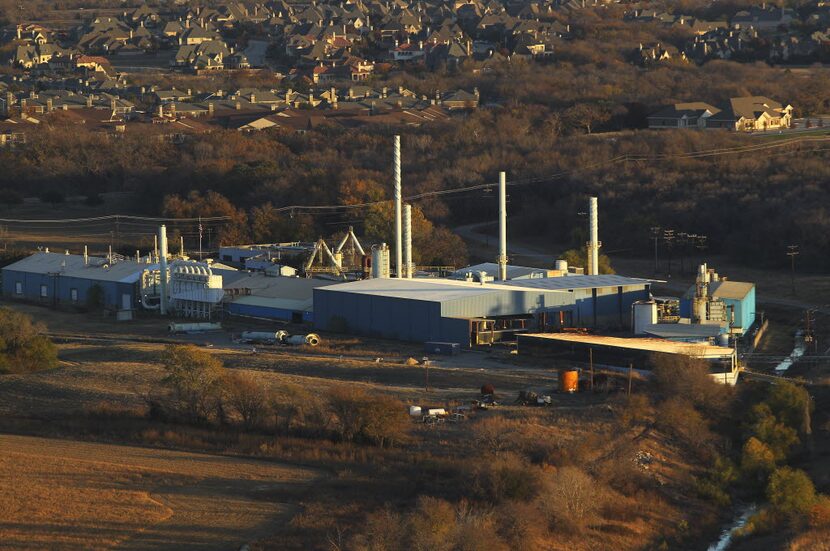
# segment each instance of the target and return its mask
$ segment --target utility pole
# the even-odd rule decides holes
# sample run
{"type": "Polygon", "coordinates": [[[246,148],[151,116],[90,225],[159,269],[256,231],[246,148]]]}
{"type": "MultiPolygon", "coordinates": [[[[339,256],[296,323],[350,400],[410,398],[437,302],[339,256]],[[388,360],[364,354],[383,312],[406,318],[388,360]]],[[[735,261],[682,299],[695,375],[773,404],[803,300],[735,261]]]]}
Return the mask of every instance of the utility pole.
{"type": "Polygon", "coordinates": [[[675,233],[673,229],[666,229],[663,233],[663,238],[666,243],[667,253],[667,273],[669,277],[671,276],[672,262],[672,254],[673,242],[675,238],[675,233]]]}
{"type": "Polygon", "coordinates": [[[677,242],[679,247],[680,257],[680,274],[682,277],[685,273],[685,265],[684,260],[685,260],[687,244],[688,244],[689,234],[685,232],[679,232],[677,235],[677,242]]]}
{"type": "Polygon", "coordinates": [[[659,226],[651,227],[651,234],[654,241],[654,272],[656,275],[659,271],[658,266],[658,245],[661,229],[659,226]]]}
{"type": "Polygon", "coordinates": [[[591,391],[593,391],[594,385],[594,376],[593,353],[593,349],[589,347],[589,359],[590,379],[590,383],[589,387],[591,391]]]}
{"type": "Polygon", "coordinates": [[[628,383],[627,396],[630,397],[632,389],[633,366],[633,363],[629,363],[628,379],[628,383]]]}
{"type": "Polygon", "coordinates": [[[789,245],[788,248],[787,256],[789,256],[791,260],[791,280],[792,294],[795,295],[796,293],[795,283],[794,279],[795,275],[795,257],[800,254],[798,250],[799,246],[797,245],[789,245]]]}
{"type": "Polygon", "coordinates": [[[201,221],[201,217],[199,217],[199,223],[198,227],[199,233],[199,260],[202,261],[203,257],[202,243],[203,231],[203,226],[201,221]]]}

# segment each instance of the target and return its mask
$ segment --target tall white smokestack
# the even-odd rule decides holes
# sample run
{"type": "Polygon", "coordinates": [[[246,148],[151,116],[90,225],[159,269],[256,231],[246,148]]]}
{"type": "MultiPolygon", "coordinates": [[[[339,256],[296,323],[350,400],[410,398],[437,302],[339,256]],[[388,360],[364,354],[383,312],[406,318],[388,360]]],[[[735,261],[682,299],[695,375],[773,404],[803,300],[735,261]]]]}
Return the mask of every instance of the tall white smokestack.
{"type": "Polygon", "coordinates": [[[507,222],[506,201],[506,172],[499,172],[499,252],[497,260],[499,273],[499,281],[507,281],[507,230],[506,226],[507,222]]]}
{"type": "Polygon", "coordinates": [[[589,275],[598,275],[599,252],[600,244],[598,237],[598,205],[596,196],[589,199],[589,233],[588,254],[588,261],[589,275]]]}
{"type": "Polygon", "coordinates": [[[167,260],[168,253],[167,244],[166,225],[161,225],[159,229],[159,238],[160,282],[160,312],[163,316],[167,314],[167,269],[168,271],[167,260]]]}
{"type": "Polygon", "coordinates": [[[394,181],[394,197],[395,219],[395,240],[396,276],[400,278],[404,277],[402,246],[402,205],[401,182],[401,167],[400,136],[395,134],[394,139],[394,155],[393,159],[394,181]]]}
{"type": "Polygon", "coordinates": [[[413,278],[412,245],[412,227],[411,223],[412,219],[412,209],[410,204],[404,205],[403,220],[404,257],[405,277],[409,279],[413,278]]]}

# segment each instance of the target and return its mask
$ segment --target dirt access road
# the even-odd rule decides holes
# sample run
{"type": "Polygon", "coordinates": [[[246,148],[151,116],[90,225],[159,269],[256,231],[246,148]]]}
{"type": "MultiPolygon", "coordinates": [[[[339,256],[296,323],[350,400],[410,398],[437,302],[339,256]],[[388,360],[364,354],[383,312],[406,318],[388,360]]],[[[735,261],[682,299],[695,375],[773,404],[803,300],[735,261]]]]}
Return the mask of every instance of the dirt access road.
{"type": "Polygon", "coordinates": [[[0,550],[59,550],[119,549],[128,550],[219,550],[236,549],[244,543],[271,535],[276,527],[290,519],[297,507],[279,501],[301,490],[320,475],[312,470],[265,461],[126,446],[22,436],[0,435],[0,550]]]}

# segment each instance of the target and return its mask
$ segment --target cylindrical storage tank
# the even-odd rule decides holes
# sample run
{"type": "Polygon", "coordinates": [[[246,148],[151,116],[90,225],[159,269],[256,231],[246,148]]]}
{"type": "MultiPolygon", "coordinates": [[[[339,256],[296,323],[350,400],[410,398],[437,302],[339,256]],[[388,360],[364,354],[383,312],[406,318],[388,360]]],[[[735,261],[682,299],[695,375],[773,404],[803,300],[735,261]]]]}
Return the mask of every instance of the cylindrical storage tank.
{"type": "Polygon", "coordinates": [[[372,247],[372,269],[371,274],[372,278],[390,278],[390,255],[388,246],[384,243],[379,246],[372,247]]]}
{"type": "Polygon", "coordinates": [[[168,326],[169,333],[184,333],[199,332],[221,330],[221,325],[218,323],[179,323],[171,322],[168,326]]]}
{"type": "Polygon", "coordinates": [[[704,297],[694,297],[692,304],[692,319],[693,323],[704,323],[707,319],[707,299],[704,297]]]}
{"type": "Polygon", "coordinates": [[[241,337],[243,341],[254,342],[276,342],[278,338],[275,332],[264,332],[246,331],[242,333],[241,337]]]}
{"type": "Polygon", "coordinates": [[[562,392],[566,392],[573,393],[578,391],[578,370],[559,370],[559,390],[562,392]]]}
{"type": "Polygon", "coordinates": [[[320,339],[319,335],[312,333],[305,335],[293,335],[285,337],[281,340],[284,344],[295,345],[301,345],[306,344],[312,346],[316,346],[320,343],[320,339]]]}
{"type": "Polygon", "coordinates": [[[717,341],[718,346],[727,347],[729,347],[729,335],[728,333],[724,333],[719,335],[718,334],[717,341]]]}
{"type": "Polygon", "coordinates": [[[562,259],[559,259],[555,261],[555,269],[562,272],[567,273],[568,269],[568,265],[567,261],[562,259]]]}
{"type": "Polygon", "coordinates": [[[656,301],[652,300],[635,302],[632,306],[632,330],[635,335],[641,335],[645,334],[645,330],[648,325],[656,324],[658,319],[657,314],[657,306],[656,301]]]}

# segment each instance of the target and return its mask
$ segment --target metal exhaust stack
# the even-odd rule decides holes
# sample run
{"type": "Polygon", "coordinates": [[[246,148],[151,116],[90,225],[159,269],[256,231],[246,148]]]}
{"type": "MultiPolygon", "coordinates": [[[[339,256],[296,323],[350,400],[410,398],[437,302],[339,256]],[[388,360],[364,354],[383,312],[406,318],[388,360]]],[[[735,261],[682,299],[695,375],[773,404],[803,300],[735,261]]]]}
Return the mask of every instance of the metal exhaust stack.
{"type": "Polygon", "coordinates": [[[598,237],[598,205],[596,196],[589,199],[589,231],[588,256],[588,261],[589,275],[598,275],[599,252],[600,244],[598,237]]]}
{"type": "Polygon", "coordinates": [[[167,241],[166,226],[162,224],[159,229],[159,244],[160,254],[159,258],[160,262],[160,312],[163,316],[167,314],[167,272],[168,268],[167,263],[167,241]]]}
{"type": "Polygon", "coordinates": [[[411,217],[412,209],[410,204],[404,205],[403,219],[404,255],[404,264],[405,268],[404,272],[406,279],[411,279],[413,276],[412,249],[412,234],[411,217]]]}
{"type": "Polygon", "coordinates": [[[404,277],[402,246],[402,205],[401,182],[401,167],[400,136],[395,134],[394,139],[394,153],[393,160],[394,182],[395,233],[396,276],[400,278],[404,277]]]}
{"type": "Polygon", "coordinates": [[[507,230],[506,226],[507,222],[506,201],[506,172],[499,172],[499,254],[497,259],[499,275],[499,281],[507,281],[507,230]]]}

